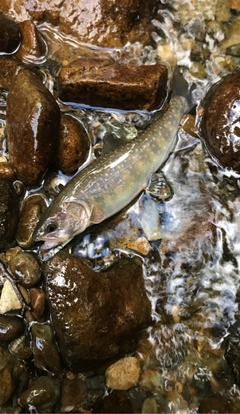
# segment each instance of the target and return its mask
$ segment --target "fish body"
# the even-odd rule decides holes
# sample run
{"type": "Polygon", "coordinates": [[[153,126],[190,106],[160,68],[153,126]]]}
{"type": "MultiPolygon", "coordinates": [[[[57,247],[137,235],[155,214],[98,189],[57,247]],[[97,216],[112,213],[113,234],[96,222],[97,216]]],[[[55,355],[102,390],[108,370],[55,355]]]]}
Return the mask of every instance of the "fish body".
{"type": "Polygon", "coordinates": [[[53,201],[37,225],[34,235],[35,241],[45,241],[40,249],[46,250],[65,243],[76,235],[82,232],[90,225],[99,223],[120,211],[134,199],[140,192],[146,188],[151,176],[165,161],[174,147],[176,134],[181,118],[188,108],[187,100],[181,96],[174,96],[171,101],[167,110],[160,119],[156,120],[149,126],[134,140],[106,154],[95,160],[71,179],[53,201]]]}

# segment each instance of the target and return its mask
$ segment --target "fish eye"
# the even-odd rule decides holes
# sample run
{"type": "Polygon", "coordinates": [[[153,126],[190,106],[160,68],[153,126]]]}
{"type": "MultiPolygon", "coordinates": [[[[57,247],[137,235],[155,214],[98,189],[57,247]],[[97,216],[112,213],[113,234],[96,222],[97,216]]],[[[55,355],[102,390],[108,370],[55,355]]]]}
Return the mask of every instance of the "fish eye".
{"type": "Polygon", "coordinates": [[[47,232],[50,233],[54,232],[57,228],[57,224],[54,222],[50,222],[46,227],[47,232]]]}

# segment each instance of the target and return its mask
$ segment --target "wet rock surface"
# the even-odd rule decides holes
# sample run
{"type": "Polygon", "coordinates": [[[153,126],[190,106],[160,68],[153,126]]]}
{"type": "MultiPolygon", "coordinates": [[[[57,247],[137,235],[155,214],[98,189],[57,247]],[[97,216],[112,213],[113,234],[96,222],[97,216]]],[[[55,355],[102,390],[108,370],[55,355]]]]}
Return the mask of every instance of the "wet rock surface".
{"type": "Polygon", "coordinates": [[[67,174],[75,172],[79,167],[83,164],[87,157],[89,148],[89,141],[86,133],[81,126],[77,120],[72,117],[68,115],[62,115],[61,119],[60,130],[58,145],[54,162],[54,165],[63,172],[67,174]]]}
{"type": "Polygon", "coordinates": [[[113,266],[110,270],[103,273],[96,273],[86,266],[78,257],[62,252],[56,255],[45,264],[43,269],[45,278],[47,297],[62,356],[65,362],[71,369],[76,370],[82,367],[84,363],[110,358],[120,353],[127,352],[135,348],[139,332],[151,322],[150,313],[150,304],[145,293],[142,275],[141,263],[137,260],[123,261],[113,266]]]}
{"type": "Polygon", "coordinates": [[[30,253],[23,252],[16,255],[11,261],[10,265],[10,269],[16,280],[20,282],[22,286],[29,288],[34,286],[40,281],[41,273],[40,266],[35,256],[30,253]]]}
{"type": "Polygon", "coordinates": [[[107,60],[93,59],[79,59],[60,69],[58,77],[61,100],[71,102],[77,102],[89,105],[110,108],[117,108],[125,110],[136,109],[142,109],[151,110],[161,106],[166,98],[168,73],[166,66],[160,65],[143,65],[139,66],[129,65],[120,65],[107,60]]]}
{"type": "Polygon", "coordinates": [[[20,399],[20,405],[25,408],[33,406],[42,411],[47,410],[51,408],[55,405],[58,400],[60,393],[60,386],[59,381],[53,378],[48,377],[44,376],[40,376],[32,381],[28,389],[21,394],[20,399]]]}
{"type": "Polygon", "coordinates": [[[58,25],[60,30],[65,33],[74,37],[83,42],[105,47],[122,47],[128,42],[140,41],[144,43],[149,42],[152,28],[151,21],[156,4],[155,0],[148,0],[143,4],[140,0],[132,1],[123,0],[120,5],[117,0],[113,0],[110,4],[107,0],[92,0],[87,4],[82,0],[78,2],[74,0],[61,0],[43,1],[36,4],[25,0],[15,0],[10,7],[8,0],[3,0],[2,12],[11,14],[12,7],[17,12],[19,21],[29,18],[40,22],[45,21],[51,23],[55,26],[58,25]]]}
{"type": "Polygon", "coordinates": [[[4,57],[0,57],[0,87],[9,90],[17,73],[22,69],[22,65],[16,60],[10,58],[4,57]]]}
{"type": "Polygon", "coordinates": [[[56,146],[56,142],[58,137],[60,121],[60,113],[59,108],[53,96],[43,84],[37,75],[27,70],[23,70],[17,74],[8,96],[7,103],[7,130],[9,154],[12,164],[16,172],[17,178],[29,185],[34,184],[42,179],[44,173],[45,173],[56,146]]]}
{"type": "Polygon", "coordinates": [[[138,359],[134,357],[127,357],[117,361],[117,362],[108,367],[105,373],[107,387],[120,390],[127,390],[137,384],[140,376],[140,363],[138,359]]]}
{"type": "Polygon", "coordinates": [[[32,236],[37,223],[42,215],[46,209],[46,203],[43,197],[39,195],[33,195],[25,199],[21,207],[20,215],[16,235],[16,240],[19,245],[23,248],[29,248],[33,247],[34,243],[32,236]]]}
{"type": "Polygon", "coordinates": [[[24,62],[33,62],[38,63],[45,58],[46,50],[46,45],[37,30],[36,26],[30,20],[26,20],[19,23],[19,28],[22,37],[22,41],[19,49],[16,54],[17,58],[24,62]]]}
{"type": "Polygon", "coordinates": [[[228,75],[225,79],[211,88],[206,97],[203,103],[204,111],[201,123],[201,128],[206,146],[210,153],[217,161],[222,166],[235,171],[240,172],[240,165],[239,161],[240,153],[240,71],[238,71],[234,74],[228,75]]]}
{"type": "Polygon", "coordinates": [[[0,54],[11,54],[15,52],[19,47],[21,42],[21,36],[20,32],[19,27],[15,21],[11,20],[6,17],[0,12],[0,54]]]}
{"type": "Polygon", "coordinates": [[[54,336],[53,331],[51,326],[47,324],[36,324],[38,323],[32,325],[31,331],[33,340],[33,347],[34,363],[36,367],[43,370],[48,371],[55,374],[61,372],[62,368],[61,360],[60,359],[59,352],[54,336]]]}
{"type": "Polygon", "coordinates": [[[17,194],[13,184],[15,179],[13,170],[8,164],[2,163],[0,165],[0,249],[5,249],[10,246],[13,241],[18,221],[20,206],[20,198],[17,194]]]}
{"type": "Polygon", "coordinates": [[[16,379],[15,375],[17,374],[18,366],[18,362],[16,358],[9,353],[7,349],[1,346],[0,347],[0,405],[2,405],[6,403],[10,397],[15,387],[16,379]]]}
{"type": "Polygon", "coordinates": [[[3,342],[11,341],[21,336],[24,331],[25,327],[24,323],[21,317],[13,316],[0,315],[0,341],[5,341],[3,342]]]}

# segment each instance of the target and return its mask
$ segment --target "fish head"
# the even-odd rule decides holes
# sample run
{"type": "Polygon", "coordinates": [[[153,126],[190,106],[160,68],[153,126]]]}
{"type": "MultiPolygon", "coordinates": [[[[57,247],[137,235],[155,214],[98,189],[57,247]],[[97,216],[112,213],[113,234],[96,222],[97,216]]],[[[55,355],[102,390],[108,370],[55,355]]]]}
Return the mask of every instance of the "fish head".
{"type": "Polygon", "coordinates": [[[58,206],[52,205],[48,208],[38,223],[33,235],[33,239],[36,241],[40,241],[45,242],[41,245],[40,250],[48,250],[60,245],[64,245],[76,235],[82,232],[90,225],[91,207],[83,201],[76,201],[67,200],[58,206]]]}

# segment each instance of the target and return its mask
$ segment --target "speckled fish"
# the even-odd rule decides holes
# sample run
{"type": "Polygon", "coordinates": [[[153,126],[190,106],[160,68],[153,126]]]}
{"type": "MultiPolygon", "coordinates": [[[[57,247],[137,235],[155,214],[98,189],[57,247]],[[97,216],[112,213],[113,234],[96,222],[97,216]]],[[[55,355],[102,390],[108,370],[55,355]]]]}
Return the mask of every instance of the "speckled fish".
{"type": "Polygon", "coordinates": [[[145,189],[152,175],[165,161],[174,147],[176,134],[181,118],[188,108],[187,100],[181,96],[176,96],[171,99],[168,109],[161,118],[155,121],[142,132],[139,137],[92,162],[88,166],[73,177],[56,197],[48,208],[38,224],[34,236],[35,241],[43,241],[42,250],[47,250],[59,245],[63,245],[91,225],[100,223],[120,211],[134,199],[141,191],[145,189]]]}

